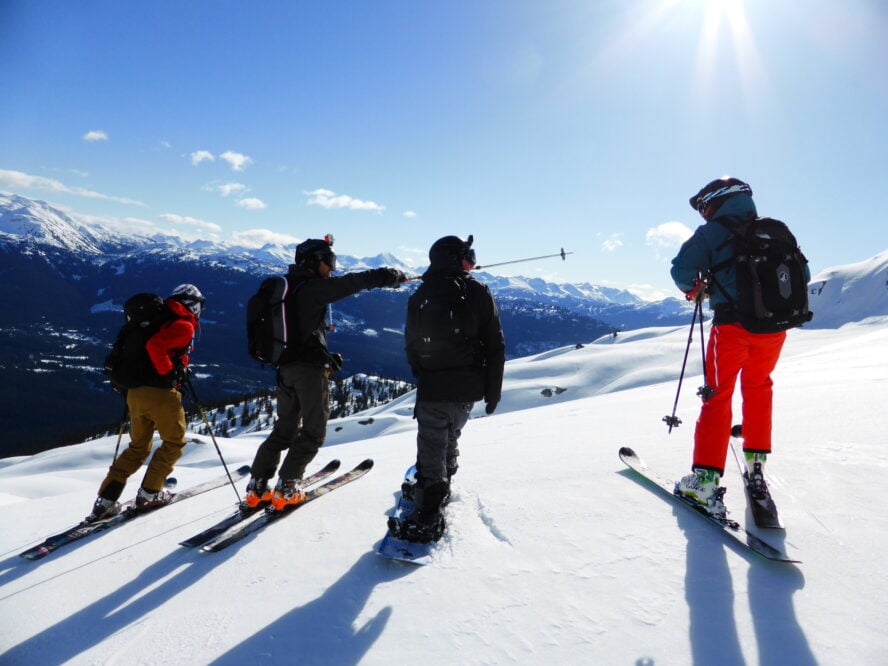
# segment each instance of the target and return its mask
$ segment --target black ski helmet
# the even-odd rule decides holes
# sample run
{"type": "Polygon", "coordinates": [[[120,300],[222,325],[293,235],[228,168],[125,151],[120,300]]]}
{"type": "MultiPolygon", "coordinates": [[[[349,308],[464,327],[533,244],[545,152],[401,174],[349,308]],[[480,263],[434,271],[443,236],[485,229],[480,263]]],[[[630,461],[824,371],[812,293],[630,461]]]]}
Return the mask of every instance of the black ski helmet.
{"type": "Polygon", "coordinates": [[[320,261],[324,261],[332,269],[336,269],[336,256],[332,249],[331,245],[324,239],[308,239],[297,245],[295,253],[295,263],[311,269],[315,269],[320,261]]]}
{"type": "Polygon", "coordinates": [[[737,194],[747,194],[751,196],[753,193],[751,187],[745,182],[733,177],[724,177],[712,181],[706,185],[696,194],[690,198],[689,202],[692,208],[702,215],[704,210],[711,204],[721,205],[723,201],[737,194]]]}
{"type": "Polygon", "coordinates": [[[429,251],[429,261],[432,266],[445,266],[460,265],[462,260],[465,259],[474,266],[476,262],[476,257],[474,249],[472,249],[473,235],[469,235],[466,241],[456,236],[446,236],[439,239],[433,243],[429,251]]]}

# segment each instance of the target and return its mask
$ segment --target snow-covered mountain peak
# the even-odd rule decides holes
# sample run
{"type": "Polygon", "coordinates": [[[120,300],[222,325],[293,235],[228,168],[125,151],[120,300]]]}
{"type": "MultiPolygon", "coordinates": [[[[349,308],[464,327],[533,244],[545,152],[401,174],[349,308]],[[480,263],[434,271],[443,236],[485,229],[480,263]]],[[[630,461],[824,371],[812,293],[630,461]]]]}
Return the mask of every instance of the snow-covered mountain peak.
{"type": "Polygon", "coordinates": [[[42,201],[38,201],[19,196],[0,193],[0,233],[12,237],[79,253],[94,254],[100,253],[100,240],[88,229],[74,220],[63,212],[42,201]]]}

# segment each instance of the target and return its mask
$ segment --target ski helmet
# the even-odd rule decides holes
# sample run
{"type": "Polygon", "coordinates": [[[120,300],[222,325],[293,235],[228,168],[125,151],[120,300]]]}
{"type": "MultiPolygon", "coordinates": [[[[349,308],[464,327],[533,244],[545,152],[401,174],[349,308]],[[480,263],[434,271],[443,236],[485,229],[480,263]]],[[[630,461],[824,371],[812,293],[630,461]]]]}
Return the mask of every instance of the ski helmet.
{"type": "Polygon", "coordinates": [[[336,256],[332,249],[331,245],[326,239],[308,239],[298,245],[295,252],[295,263],[311,269],[315,269],[320,261],[324,261],[330,268],[335,270],[336,266],[336,256]]]}
{"type": "Polygon", "coordinates": [[[199,318],[202,312],[205,300],[199,289],[193,284],[184,283],[176,287],[171,293],[170,298],[181,302],[194,316],[199,318]]]}
{"type": "Polygon", "coordinates": [[[751,196],[753,193],[751,187],[746,183],[736,178],[730,177],[724,177],[712,181],[706,185],[696,194],[690,198],[689,202],[692,208],[702,215],[705,209],[709,206],[714,204],[719,205],[725,200],[737,194],[747,194],[751,196]]]}
{"type": "Polygon", "coordinates": [[[473,236],[469,235],[467,239],[463,240],[456,236],[446,236],[439,239],[432,245],[429,251],[429,259],[432,266],[459,265],[463,259],[464,259],[474,266],[476,263],[476,256],[473,248],[472,250],[473,236]]]}

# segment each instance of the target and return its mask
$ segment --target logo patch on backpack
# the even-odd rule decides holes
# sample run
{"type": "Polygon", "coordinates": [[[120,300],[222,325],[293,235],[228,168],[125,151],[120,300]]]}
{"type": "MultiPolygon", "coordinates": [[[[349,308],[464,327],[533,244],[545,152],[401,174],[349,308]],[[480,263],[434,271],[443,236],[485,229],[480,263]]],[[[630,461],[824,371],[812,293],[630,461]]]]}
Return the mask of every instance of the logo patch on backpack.
{"type": "Polygon", "coordinates": [[[163,324],[176,316],[168,308],[161,297],[152,293],[139,293],[128,299],[124,305],[124,314],[126,322],[120,330],[110,353],[105,360],[104,371],[115,388],[127,389],[145,385],[158,385],[159,378],[149,358],[145,345],[149,338],[157,332],[163,324]]]}
{"type": "Polygon", "coordinates": [[[459,278],[423,282],[411,299],[415,308],[414,318],[416,338],[413,344],[423,369],[436,370],[474,365],[477,360],[477,343],[473,338],[475,326],[471,307],[468,301],[465,281],[459,278]]]}
{"type": "Polygon", "coordinates": [[[808,306],[808,293],[805,268],[808,262],[785,223],[769,218],[759,218],[754,220],[734,225],[722,223],[731,233],[729,240],[734,252],[733,258],[712,268],[713,282],[733,305],[740,322],[748,331],[756,333],[777,332],[800,326],[813,318],[808,306]],[[731,266],[735,267],[738,298],[732,299],[719,284],[717,274],[731,266]]]}
{"type": "MultiPolygon", "coordinates": [[[[288,323],[288,299],[302,283],[298,282],[294,285],[284,276],[273,276],[262,282],[258,291],[248,301],[246,309],[246,324],[249,356],[262,363],[277,365],[288,344],[292,344],[288,323]]],[[[290,313],[291,322],[294,313],[290,313]]]]}

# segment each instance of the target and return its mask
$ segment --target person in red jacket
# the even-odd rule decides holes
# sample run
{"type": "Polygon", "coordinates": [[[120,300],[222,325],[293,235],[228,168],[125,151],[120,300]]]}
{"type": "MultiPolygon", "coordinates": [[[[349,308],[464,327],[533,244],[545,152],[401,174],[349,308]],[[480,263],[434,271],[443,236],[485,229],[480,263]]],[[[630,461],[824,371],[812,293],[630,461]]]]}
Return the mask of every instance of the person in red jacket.
{"type": "Polygon", "coordinates": [[[170,316],[146,342],[147,361],[140,374],[144,379],[142,385],[127,390],[126,399],[131,422],[129,446],[113,462],[101,485],[91,513],[86,520],[90,522],[115,515],[121,511],[119,500],[129,477],[139,469],[151,453],[154,431],[159,433],[162,443],[151,457],[136,498],[136,508],[149,508],[166,503],[169,499],[169,493],[163,489],[164,483],[182,453],[185,443],[186,422],[179,387],[182,376],[189,364],[189,354],[204,304],[204,298],[198,288],[191,284],[182,284],[175,288],[165,302],[170,316]]]}

